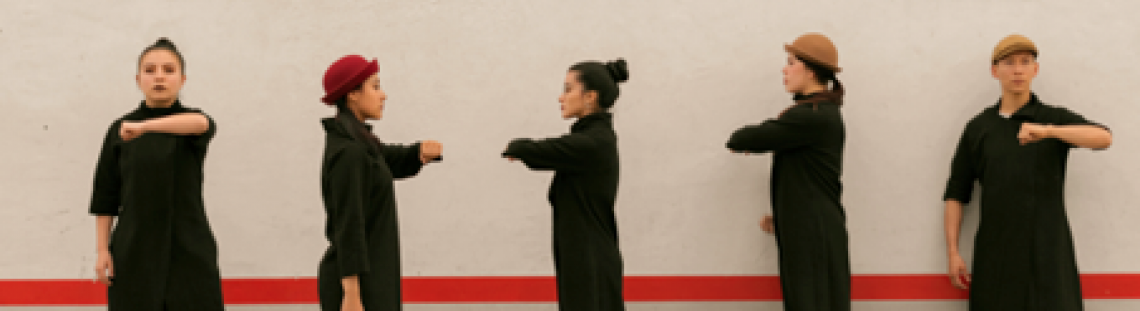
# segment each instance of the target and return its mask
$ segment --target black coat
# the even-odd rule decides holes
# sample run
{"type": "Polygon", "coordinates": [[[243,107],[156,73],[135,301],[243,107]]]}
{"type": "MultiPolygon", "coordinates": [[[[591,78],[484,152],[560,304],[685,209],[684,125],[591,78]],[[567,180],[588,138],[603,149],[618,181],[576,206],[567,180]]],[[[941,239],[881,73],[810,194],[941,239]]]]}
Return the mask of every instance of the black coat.
{"type": "Polygon", "coordinates": [[[176,101],[170,108],[149,108],[143,105],[113,123],[107,131],[96,168],[90,210],[91,214],[118,216],[110,241],[114,272],[113,284],[108,289],[108,306],[111,311],[144,310],[175,310],[223,310],[223,303],[216,243],[208,222],[202,198],[203,166],[208,146],[216,130],[212,119],[207,133],[199,135],[179,135],[160,133],[147,133],[129,142],[122,141],[118,133],[122,121],[139,121],[163,117],[178,113],[202,113],[176,101]]]}
{"type": "Polygon", "coordinates": [[[328,118],[321,121],[327,135],[322,167],[322,196],[327,217],[326,236],[330,244],[320,264],[318,277],[321,310],[340,310],[343,296],[342,279],[347,276],[358,275],[361,298],[366,311],[401,310],[401,277],[399,235],[394,180],[416,175],[422,167],[419,144],[405,146],[373,142],[371,137],[355,131],[343,115],[337,118],[328,118]]]}
{"type": "Polygon", "coordinates": [[[1080,280],[1064,204],[1064,184],[1068,153],[1073,146],[1059,139],[1046,139],[1022,146],[1017,137],[1022,124],[1026,122],[1059,125],[1096,125],[1075,113],[1063,108],[1042,104],[1035,96],[1008,119],[999,115],[999,104],[984,110],[968,123],[956,149],[944,197],[968,204],[976,180],[984,190],[981,194],[980,223],[975,239],[969,308],[974,311],[1009,310],[1074,311],[1083,309],[1080,280]]]}
{"type": "Polygon", "coordinates": [[[559,310],[568,311],[586,310],[595,311],[624,310],[623,291],[623,264],[618,245],[618,235],[614,208],[618,189],[619,163],[617,140],[610,113],[596,113],[581,118],[571,126],[571,133],[560,137],[540,140],[518,139],[511,141],[503,155],[519,159],[533,170],[554,170],[555,174],[548,193],[548,199],[553,208],[553,248],[559,300],[559,310]]]}
{"type": "MultiPolygon", "coordinates": [[[[835,311],[850,310],[850,271],[845,214],[841,201],[842,184],[840,180],[845,140],[845,128],[838,103],[824,102],[816,104],[797,104],[778,117],[757,125],[747,126],[736,131],[727,142],[727,148],[734,151],[759,153],[770,152],[774,153],[771,175],[770,191],[779,255],[779,267],[785,310],[820,310],[835,311]]],[[[810,100],[801,96],[796,100],[810,100]]]]}

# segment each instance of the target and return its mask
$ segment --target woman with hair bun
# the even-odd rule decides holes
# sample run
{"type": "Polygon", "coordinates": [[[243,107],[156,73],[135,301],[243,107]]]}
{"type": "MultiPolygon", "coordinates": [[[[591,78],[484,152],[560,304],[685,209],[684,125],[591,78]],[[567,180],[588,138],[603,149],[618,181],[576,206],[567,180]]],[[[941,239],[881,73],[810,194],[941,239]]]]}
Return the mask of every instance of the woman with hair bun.
{"type": "Polygon", "coordinates": [[[577,118],[569,133],[559,137],[543,139],[516,139],[511,141],[502,155],[512,161],[519,160],[532,170],[546,170],[555,172],[547,197],[553,208],[553,247],[560,311],[588,310],[593,311],[624,310],[623,287],[623,266],[619,246],[615,209],[619,177],[619,162],[617,136],[613,127],[613,117],[609,110],[615,103],[619,95],[618,84],[626,81],[629,76],[624,59],[609,62],[582,62],[571,66],[565,78],[564,89],[559,99],[564,119],[577,118]]]}
{"type": "Polygon", "coordinates": [[[760,223],[763,230],[775,235],[779,254],[780,278],[785,310],[807,311],[812,310],[842,311],[850,309],[850,273],[845,213],[841,201],[841,178],[845,137],[845,126],[840,112],[844,91],[836,75],[839,71],[837,50],[827,36],[809,32],[785,47],[789,60],[783,70],[785,89],[792,94],[794,103],[778,116],[763,123],[744,127],[733,133],[726,146],[729,150],[741,153],[773,153],[770,189],[772,215],[764,217],[760,223]]]}
{"type": "Polygon", "coordinates": [[[191,310],[196,311],[224,310],[216,245],[204,207],[202,192],[204,163],[208,146],[216,131],[214,121],[200,110],[183,106],[179,99],[179,93],[186,79],[184,58],[171,41],[161,38],[141,52],[136,81],[145,98],[138,107],[112,123],[106,133],[95,171],[90,213],[96,216],[97,250],[96,273],[100,281],[108,286],[108,310],[115,311],[191,310]]]}

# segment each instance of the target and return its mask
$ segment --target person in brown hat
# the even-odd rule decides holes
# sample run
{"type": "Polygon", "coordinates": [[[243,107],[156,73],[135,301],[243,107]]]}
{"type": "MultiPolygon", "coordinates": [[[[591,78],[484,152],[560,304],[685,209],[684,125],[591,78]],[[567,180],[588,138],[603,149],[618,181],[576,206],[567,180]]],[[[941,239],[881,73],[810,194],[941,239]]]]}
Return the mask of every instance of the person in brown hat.
{"type": "Polygon", "coordinates": [[[726,145],[731,151],[741,153],[772,153],[771,200],[773,214],[760,220],[762,229],[775,235],[778,243],[780,277],[785,310],[808,311],[850,311],[850,271],[845,214],[841,201],[841,177],[845,139],[845,127],[840,109],[845,91],[836,76],[839,71],[837,50],[828,38],[822,34],[808,33],[786,46],[789,61],[783,70],[785,89],[792,94],[794,103],[777,117],[760,124],[743,127],[732,134],[726,145]]]}
{"type": "Polygon", "coordinates": [[[331,65],[324,76],[324,103],[336,106],[337,115],[321,121],[326,133],[326,140],[322,168],[321,191],[327,216],[326,235],[330,244],[321,261],[318,275],[320,306],[323,311],[401,310],[401,284],[400,255],[394,180],[416,176],[424,164],[440,159],[441,147],[439,142],[427,140],[411,145],[384,144],[373,134],[366,120],[379,120],[382,116],[387,96],[379,86],[376,60],[368,61],[356,54],[341,58],[331,65]]]}
{"type": "Polygon", "coordinates": [[[1064,181],[1069,151],[1074,148],[1104,149],[1111,145],[1111,134],[1105,126],[1090,121],[1069,109],[1042,103],[1032,91],[1031,85],[1039,70],[1037,46],[1025,36],[1011,35],[999,42],[992,55],[992,75],[1001,84],[1002,94],[997,103],[981,112],[968,122],[956,148],[943,198],[945,202],[945,228],[948,247],[949,275],[953,285],[970,291],[969,300],[970,310],[1069,310],[1083,310],[1080,280],[1064,203],[1064,181]],[[958,252],[962,208],[970,202],[976,180],[982,187],[980,215],[981,221],[975,239],[972,276],[968,274],[967,265],[958,252]]]}

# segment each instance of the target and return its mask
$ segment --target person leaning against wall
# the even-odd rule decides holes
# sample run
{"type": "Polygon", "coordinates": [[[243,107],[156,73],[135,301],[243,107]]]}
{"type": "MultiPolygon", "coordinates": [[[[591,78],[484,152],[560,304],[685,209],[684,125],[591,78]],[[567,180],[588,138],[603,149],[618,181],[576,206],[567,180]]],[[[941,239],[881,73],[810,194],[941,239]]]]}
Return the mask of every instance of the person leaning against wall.
{"type": "Polygon", "coordinates": [[[223,310],[223,303],[216,243],[205,212],[202,194],[204,163],[208,146],[216,131],[214,122],[200,110],[183,106],[178,95],[186,79],[184,59],[176,47],[165,37],[144,50],[139,59],[136,81],[145,98],[136,109],[114,121],[106,133],[95,171],[90,213],[96,215],[98,253],[96,269],[99,280],[108,286],[108,309],[113,311],[146,310],[223,310]]]}
{"type": "Polygon", "coordinates": [[[845,91],[836,76],[839,71],[837,50],[829,38],[816,32],[801,36],[785,48],[788,53],[787,64],[783,70],[785,90],[792,94],[794,103],[775,118],[760,124],[743,127],[732,134],[725,146],[730,150],[739,153],[773,153],[770,192],[773,214],[760,220],[762,228],[777,238],[780,278],[785,310],[808,311],[837,311],[850,310],[850,269],[845,214],[841,201],[841,178],[845,135],[845,126],[840,109],[845,91]],[[829,82],[834,84],[834,88],[828,89],[829,82]]]}
{"type": "Polygon", "coordinates": [[[416,176],[423,166],[441,158],[441,143],[429,139],[412,145],[387,144],[379,140],[365,120],[381,120],[388,95],[380,88],[377,60],[369,61],[358,55],[349,55],[339,59],[327,69],[323,81],[326,94],[322,100],[326,104],[335,106],[337,115],[321,120],[326,136],[322,168],[321,189],[326,215],[326,237],[330,244],[320,263],[318,275],[320,307],[323,311],[401,310],[401,271],[398,222],[394,180],[416,176]]]}
{"type": "Polygon", "coordinates": [[[511,161],[520,161],[532,170],[555,171],[549,190],[548,199],[552,206],[554,259],[559,306],[561,311],[609,311],[624,310],[623,285],[623,264],[618,244],[619,240],[615,211],[620,169],[617,135],[613,126],[613,115],[610,111],[620,94],[619,84],[629,79],[626,61],[620,60],[605,63],[589,61],[572,65],[564,78],[564,90],[559,98],[562,119],[576,119],[567,135],[545,139],[513,139],[501,155],[511,161]]]}
{"type": "Polygon", "coordinates": [[[1064,203],[1064,184],[1067,159],[1072,148],[1104,149],[1111,145],[1112,136],[1105,126],[1095,123],[1068,109],[1042,103],[1030,88],[1039,71],[1038,49],[1032,41],[1022,35],[1010,35],[999,42],[993,51],[991,69],[1003,92],[996,104],[982,111],[967,123],[956,148],[943,198],[945,202],[945,224],[951,282],[957,287],[970,290],[969,307],[974,311],[1042,310],[1073,311],[1083,309],[1080,280],[1064,203]],[[972,277],[958,251],[958,245],[962,208],[969,203],[976,180],[981,184],[980,224],[975,239],[972,277]]]}

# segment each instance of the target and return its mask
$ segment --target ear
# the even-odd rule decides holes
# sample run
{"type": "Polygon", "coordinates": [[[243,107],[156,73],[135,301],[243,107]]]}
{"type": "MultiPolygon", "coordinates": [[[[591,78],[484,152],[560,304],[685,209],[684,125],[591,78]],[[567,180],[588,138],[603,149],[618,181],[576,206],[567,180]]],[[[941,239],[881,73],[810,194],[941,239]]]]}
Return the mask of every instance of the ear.
{"type": "Polygon", "coordinates": [[[992,64],[991,67],[991,72],[992,76],[996,79],[998,79],[997,69],[997,65],[996,64],[992,64]]]}
{"type": "Polygon", "coordinates": [[[140,89],[140,90],[142,89],[141,80],[141,76],[138,74],[136,74],[136,84],[140,89]]]}
{"type": "Polygon", "coordinates": [[[361,90],[357,89],[358,90],[353,90],[349,92],[346,96],[347,100],[349,103],[354,102],[358,102],[361,96],[361,90]]]}
{"type": "Polygon", "coordinates": [[[599,96],[597,91],[590,90],[583,93],[583,100],[585,103],[592,104],[596,106],[598,106],[599,105],[598,100],[599,96]]]}

